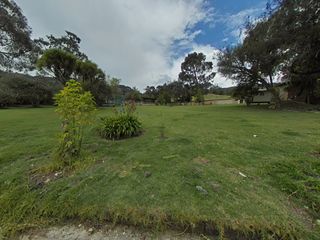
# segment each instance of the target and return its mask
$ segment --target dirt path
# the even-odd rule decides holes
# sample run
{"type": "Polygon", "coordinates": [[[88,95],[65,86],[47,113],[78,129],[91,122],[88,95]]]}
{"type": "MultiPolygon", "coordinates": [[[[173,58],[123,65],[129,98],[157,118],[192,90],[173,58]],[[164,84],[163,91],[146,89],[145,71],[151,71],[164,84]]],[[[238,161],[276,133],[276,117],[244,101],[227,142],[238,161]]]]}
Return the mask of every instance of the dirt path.
{"type": "Polygon", "coordinates": [[[209,239],[207,237],[169,231],[162,233],[155,233],[144,231],[138,230],[134,228],[122,226],[120,227],[114,227],[112,228],[107,226],[103,229],[97,230],[93,228],[88,228],[81,225],[77,226],[52,227],[44,230],[40,230],[30,232],[20,236],[19,240],[90,240],[144,240],[154,239],[161,240],[204,240],[209,239]]]}

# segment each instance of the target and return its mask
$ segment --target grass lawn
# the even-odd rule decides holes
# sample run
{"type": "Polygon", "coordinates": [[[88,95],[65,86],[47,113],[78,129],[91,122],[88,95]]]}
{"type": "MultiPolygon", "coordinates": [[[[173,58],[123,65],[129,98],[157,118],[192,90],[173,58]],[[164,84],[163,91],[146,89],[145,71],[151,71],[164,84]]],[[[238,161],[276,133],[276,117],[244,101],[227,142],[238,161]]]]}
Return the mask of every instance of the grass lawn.
{"type": "Polygon", "coordinates": [[[231,96],[227,95],[223,95],[211,94],[206,94],[208,95],[204,95],[204,99],[207,100],[227,100],[231,99],[231,96]]]}
{"type": "MultiPolygon", "coordinates": [[[[11,234],[18,230],[50,224],[59,224],[71,219],[101,223],[111,221],[156,228],[161,227],[195,228],[201,231],[215,229],[222,235],[230,236],[236,232],[250,235],[254,233],[267,239],[279,237],[283,239],[320,239],[320,226],[316,224],[320,216],[320,157],[313,153],[320,149],[320,114],[309,112],[282,112],[237,106],[222,105],[224,106],[187,106],[173,107],[145,106],[137,109],[145,130],[142,136],[118,141],[106,141],[97,136],[93,129],[87,130],[84,148],[88,157],[71,171],[42,176],[42,182],[37,181],[37,171],[52,162],[52,157],[60,124],[53,108],[0,110],[0,234],[11,234]]],[[[98,115],[111,114],[111,109],[100,109],[98,115]]]]}

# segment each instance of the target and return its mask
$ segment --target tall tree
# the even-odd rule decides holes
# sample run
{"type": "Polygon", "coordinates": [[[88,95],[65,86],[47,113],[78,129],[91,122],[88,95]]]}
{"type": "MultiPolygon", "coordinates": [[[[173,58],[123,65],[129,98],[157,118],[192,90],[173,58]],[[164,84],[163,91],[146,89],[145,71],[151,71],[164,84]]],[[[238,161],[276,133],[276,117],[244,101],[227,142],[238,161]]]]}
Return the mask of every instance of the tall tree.
{"type": "Polygon", "coordinates": [[[206,61],[206,57],[203,53],[199,53],[195,52],[190,54],[189,54],[181,65],[181,71],[179,75],[179,80],[183,82],[185,85],[189,86],[193,93],[194,95],[199,89],[202,90],[207,89],[212,85],[212,81],[216,73],[214,72],[213,71],[213,63],[208,61],[206,61]]]}
{"type": "Polygon", "coordinates": [[[278,74],[280,70],[280,64],[285,60],[286,52],[281,50],[280,46],[281,42],[281,39],[269,36],[268,31],[270,27],[267,21],[261,21],[254,24],[247,24],[246,33],[247,35],[242,44],[232,48],[225,49],[218,57],[218,69],[222,74],[238,83],[238,93],[254,94],[258,88],[265,88],[273,93],[274,101],[279,104],[280,102],[279,94],[274,87],[274,76],[278,74]]]}
{"type": "Polygon", "coordinates": [[[60,37],[58,37],[51,35],[46,36],[46,39],[41,38],[34,40],[36,44],[38,47],[39,52],[42,53],[46,50],[54,48],[55,49],[60,49],[70,53],[74,55],[79,59],[84,61],[89,59],[88,58],[82,51],[81,53],[80,47],[81,39],[74,33],[67,31],[66,30],[66,35],[64,35],[60,37]]]}
{"type": "Polygon", "coordinates": [[[283,40],[280,46],[282,50],[288,52],[288,57],[284,63],[284,71],[294,86],[298,86],[301,90],[300,92],[305,91],[306,95],[306,101],[310,103],[310,98],[315,95],[315,90],[319,84],[317,79],[320,79],[320,16],[319,12],[320,6],[320,1],[308,0],[293,1],[287,0],[281,0],[276,11],[272,14],[268,20],[270,26],[269,35],[275,38],[283,40]]]}
{"type": "Polygon", "coordinates": [[[28,25],[26,18],[17,4],[12,0],[1,0],[0,3],[0,68],[7,70],[12,69],[16,69],[20,70],[24,68],[28,58],[26,54],[30,53],[33,47],[32,41],[30,36],[31,34],[31,29],[28,25]]]}

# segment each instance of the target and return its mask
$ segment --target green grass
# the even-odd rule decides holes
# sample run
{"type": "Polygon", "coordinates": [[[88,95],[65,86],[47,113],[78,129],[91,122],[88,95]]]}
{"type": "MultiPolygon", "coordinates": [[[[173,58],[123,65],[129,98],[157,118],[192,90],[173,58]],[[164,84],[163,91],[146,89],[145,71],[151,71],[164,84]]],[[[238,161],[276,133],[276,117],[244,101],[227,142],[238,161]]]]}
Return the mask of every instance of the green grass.
{"type": "MultiPolygon", "coordinates": [[[[25,109],[9,109],[0,111],[0,233],[8,235],[27,228],[63,222],[72,219],[101,223],[111,221],[155,228],[170,227],[189,228],[212,227],[227,235],[231,230],[250,235],[257,234],[267,239],[274,234],[284,239],[319,239],[320,235],[319,227],[315,223],[320,217],[320,158],[314,152],[320,148],[319,113],[283,112],[227,105],[229,106],[195,106],[173,107],[147,106],[138,108],[138,113],[144,128],[143,136],[117,141],[107,141],[102,139],[91,129],[87,131],[84,148],[88,158],[72,171],[65,172],[63,177],[47,183],[38,188],[30,178],[35,170],[49,165],[55,148],[60,124],[53,108],[25,109]],[[197,190],[196,186],[200,186],[207,191],[207,195],[197,190]],[[145,177],[145,172],[151,173],[150,177],[145,177]],[[240,172],[248,177],[243,177],[240,172]]],[[[111,114],[111,109],[101,109],[99,115],[111,114]]]]}
{"type": "Polygon", "coordinates": [[[227,95],[222,95],[212,94],[208,94],[204,96],[205,100],[226,100],[231,99],[231,96],[227,95]]]}

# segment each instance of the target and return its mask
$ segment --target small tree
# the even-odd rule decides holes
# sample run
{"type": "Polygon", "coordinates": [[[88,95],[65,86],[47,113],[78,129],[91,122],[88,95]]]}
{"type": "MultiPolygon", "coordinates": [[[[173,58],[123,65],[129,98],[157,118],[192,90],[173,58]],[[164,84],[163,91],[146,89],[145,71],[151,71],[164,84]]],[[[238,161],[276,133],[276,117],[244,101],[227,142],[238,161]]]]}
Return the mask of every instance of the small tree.
{"type": "Polygon", "coordinates": [[[80,154],[82,143],[84,126],[88,125],[91,122],[92,116],[95,110],[95,103],[93,97],[91,93],[83,91],[80,83],[74,80],[69,80],[63,90],[55,96],[55,99],[57,106],[56,112],[59,114],[62,120],[62,126],[63,132],[60,138],[60,143],[58,151],[58,157],[67,165],[71,159],[79,156],[80,154]]]}

